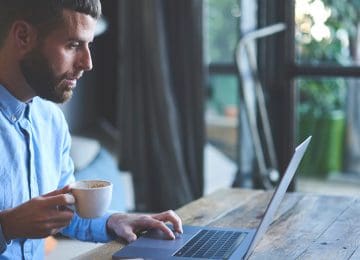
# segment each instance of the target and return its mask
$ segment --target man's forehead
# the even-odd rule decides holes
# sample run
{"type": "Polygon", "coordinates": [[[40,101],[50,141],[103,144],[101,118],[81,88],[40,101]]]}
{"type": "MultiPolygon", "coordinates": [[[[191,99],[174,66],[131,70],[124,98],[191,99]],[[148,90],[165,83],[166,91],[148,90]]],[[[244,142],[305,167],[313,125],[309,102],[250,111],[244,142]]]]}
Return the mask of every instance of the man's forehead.
{"type": "Polygon", "coordinates": [[[97,20],[91,16],[86,14],[70,10],[65,9],[64,11],[63,9],[63,22],[59,29],[61,30],[62,29],[67,33],[69,38],[78,38],[84,41],[92,41],[94,37],[95,30],[97,22],[97,20]]]}

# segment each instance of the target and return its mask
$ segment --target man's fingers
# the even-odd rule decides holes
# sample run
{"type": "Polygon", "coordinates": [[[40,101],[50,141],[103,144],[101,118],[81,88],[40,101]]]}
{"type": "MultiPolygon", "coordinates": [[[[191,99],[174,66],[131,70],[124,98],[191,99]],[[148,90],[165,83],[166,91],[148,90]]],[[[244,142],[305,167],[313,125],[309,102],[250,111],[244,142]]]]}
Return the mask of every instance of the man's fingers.
{"type": "Polygon", "coordinates": [[[164,222],[157,220],[153,218],[149,218],[149,220],[143,223],[147,228],[150,228],[159,229],[166,234],[166,236],[170,239],[175,239],[175,236],[172,230],[168,228],[168,227],[164,222]]]}
{"type": "Polygon", "coordinates": [[[75,202],[75,198],[72,194],[68,193],[66,193],[65,195],[64,193],[65,199],[66,204],[74,204],[75,202]]]}
{"type": "Polygon", "coordinates": [[[164,223],[167,222],[171,222],[176,232],[183,233],[182,226],[182,222],[179,216],[173,211],[169,210],[158,214],[149,215],[135,214],[124,214],[116,213],[111,215],[107,223],[107,227],[112,230],[120,237],[130,242],[137,239],[136,232],[152,229],[157,229],[163,232],[165,236],[169,239],[176,239],[174,232],[164,223]]]}
{"type": "Polygon", "coordinates": [[[74,204],[75,203],[75,199],[73,195],[68,193],[64,194],[62,194],[54,196],[49,198],[49,201],[56,204],[56,205],[63,206],[70,204],[74,204]]]}
{"type": "Polygon", "coordinates": [[[74,215],[74,212],[64,206],[60,206],[54,208],[49,211],[48,215],[48,219],[49,221],[51,217],[51,221],[54,222],[70,222],[74,215]]]}
{"type": "Polygon", "coordinates": [[[61,220],[53,222],[52,227],[52,229],[58,229],[58,230],[67,226],[70,224],[70,220],[66,220],[66,221],[63,220],[59,221],[61,220]]]}
{"type": "Polygon", "coordinates": [[[120,232],[119,236],[126,240],[126,241],[130,243],[131,242],[135,241],[137,238],[136,234],[133,231],[131,227],[128,226],[126,227],[121,231],[120,232]]]}
{"type": "Polygon", "coordinates": [[[69,225],[71,221],[71,219],[58,219],[60,220],[55,220],[47,225],[47,230],[44,230],[44,233],[46,233],[50,235],[53,235],[61,231],[61,230],[69,225]]]}
{"type": "Polygon", "coordinates": [[[46,194],[42,195],[44,197],[49,197],[58,195],[63,194],[69,193],[71,190],[70,186],[68,185],[64,187],[64,188],[52,191],[46,194]]]}
{"type": "Polygon", "coordinates": [[[74,214],[74,210],[70,208],[69,208],[68,204],[67,206],[59,206],[57,207],[57,211],[63,212],[67,212],[72,215],[74,214]]]}
{"type": "Polygon", "coordinates": [[[60,206],[64,206],[75,203],[75,199],[73,195],[68,193],[64,194],[60,194],[53,196],[49,197],[45,197],[44,200],[47,204],[49,206],[59,207],[60,206]]]}
{"type": "Polygon", "coordinates": [[[172,230],[166,225],[165,224],[164,222],[160,221],[156,223],[157,228],[158,228],[164,232],[168,237],[169,238],[173,240],[175,239],[175,236],[172,230]]]}
{"type": "Polygon", "coordinates": [[[166,222],[168,221],[172,223],[176,232],[183,233],[182,224],[182,222],[180,218],[174,211],[170,210],[168,210],[168,211],[153,215],[152,217],[160,221],[166,222]]]}

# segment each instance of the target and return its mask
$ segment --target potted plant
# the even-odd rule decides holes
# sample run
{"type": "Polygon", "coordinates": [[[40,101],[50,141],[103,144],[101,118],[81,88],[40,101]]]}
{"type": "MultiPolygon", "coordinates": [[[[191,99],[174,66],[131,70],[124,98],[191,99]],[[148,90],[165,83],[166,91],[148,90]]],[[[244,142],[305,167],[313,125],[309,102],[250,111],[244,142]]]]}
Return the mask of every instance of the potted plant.
{"type": "Polygon", "coordinates": [[[345,120],[344,103],[346,92],[346,83],[344,79],[331,79],[330,78],[317,80],[313,79],[305,79],[299,80],[299,94],[298,119],[299,138],[302,139],[309,135],[313,136],[312,142],[301,166],[301,175],[324,178],[331,172],[338,172],[342,170],[343,162],[343,157],[342,159],[344,141],[345,127],[345,120]]]}

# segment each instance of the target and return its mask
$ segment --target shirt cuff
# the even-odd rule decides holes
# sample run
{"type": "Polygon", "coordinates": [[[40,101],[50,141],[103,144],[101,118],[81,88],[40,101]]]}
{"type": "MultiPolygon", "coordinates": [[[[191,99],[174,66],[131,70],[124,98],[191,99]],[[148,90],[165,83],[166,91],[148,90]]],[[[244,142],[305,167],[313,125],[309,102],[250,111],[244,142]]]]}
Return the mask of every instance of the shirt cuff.
{"type": "Polygon", "coordinates": [[[117,213],[114,211],[108,211],[105,215],[99,218],[91,220],[91,229],[93,233],[93,236],[96,241],[103,242],[108,242],[115,239],[117,237],[116,236],[108,232],[107,226],[107,222],[109,218],[112,214],[117,213]]]}

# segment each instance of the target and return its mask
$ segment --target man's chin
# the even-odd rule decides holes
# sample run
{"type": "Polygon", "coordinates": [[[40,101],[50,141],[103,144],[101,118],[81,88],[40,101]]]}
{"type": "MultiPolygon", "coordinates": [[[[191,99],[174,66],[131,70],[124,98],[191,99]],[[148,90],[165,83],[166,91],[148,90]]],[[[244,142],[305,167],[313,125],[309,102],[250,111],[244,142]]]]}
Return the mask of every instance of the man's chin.
{"type": "Polygon", "coordinates": [[[51,95],[38,95],[42,98],[51,101],[55,103],[60,104],[64,103],[71,99],[71,98],[73,94],[72,90],[67,90],[60,93],[55,93],[51,95]]]}
{"type": "Polygon", "coordinates": [[[72,98],[73,93],[72,90],[68,90],[70,91],[65,91],[61,97],[61,98],[58,99],[56,103],[64,103],[68,101],[72,98]]]}

